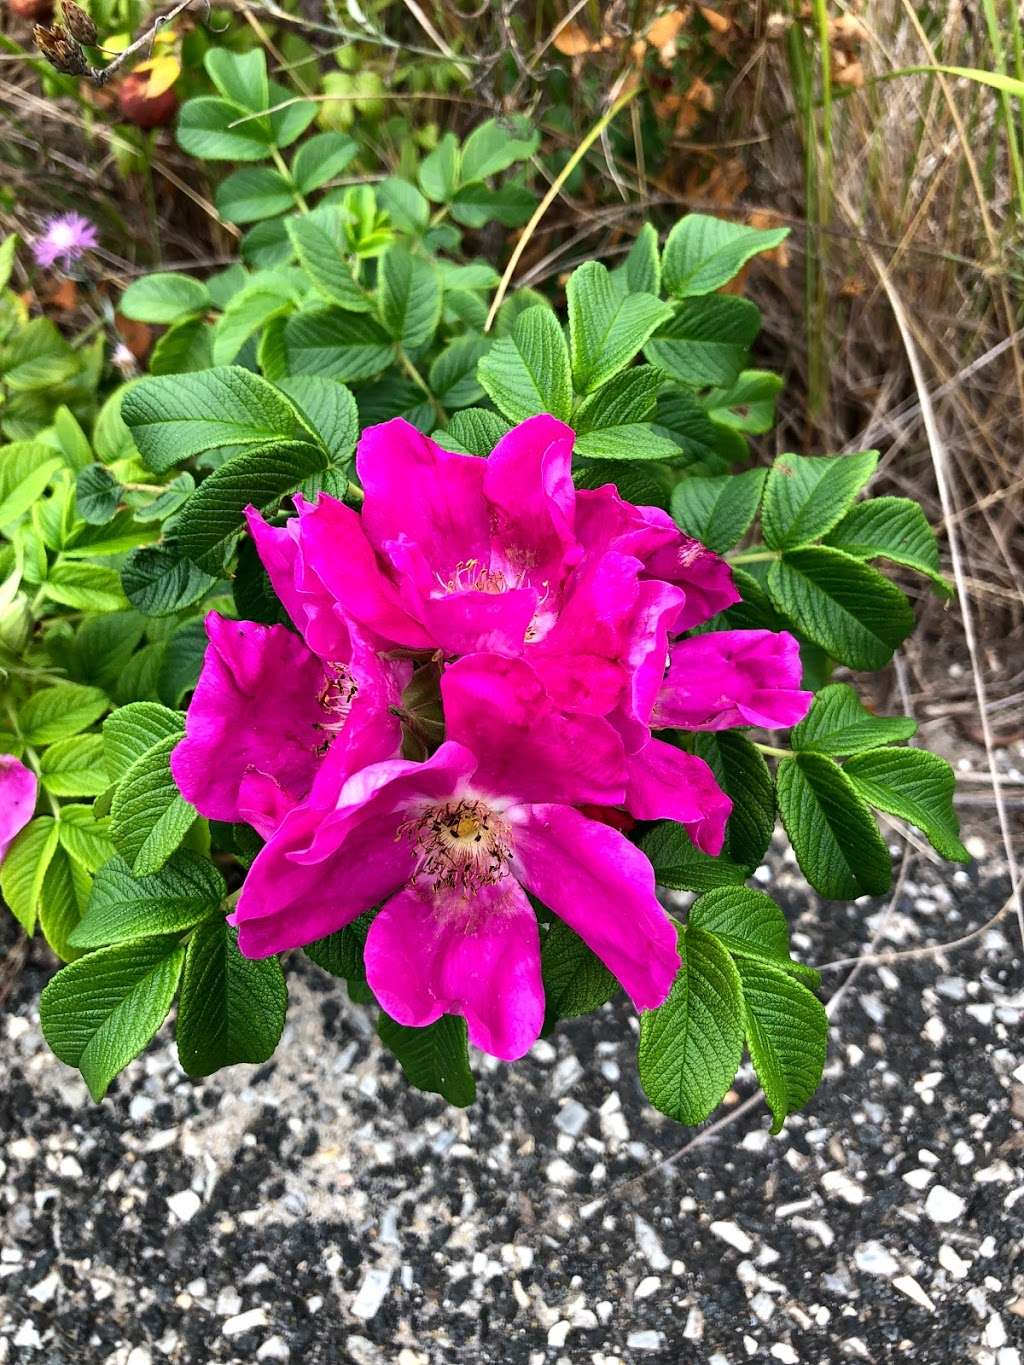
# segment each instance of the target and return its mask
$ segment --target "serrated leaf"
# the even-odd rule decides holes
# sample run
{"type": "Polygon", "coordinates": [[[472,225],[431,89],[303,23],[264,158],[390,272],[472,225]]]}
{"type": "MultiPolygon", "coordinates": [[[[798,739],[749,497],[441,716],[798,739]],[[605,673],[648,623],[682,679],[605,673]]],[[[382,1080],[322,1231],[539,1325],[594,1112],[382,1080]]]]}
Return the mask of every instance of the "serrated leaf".
{"type": "Polygon", "coordinates": [[[681,529],[717,553],[722,554],[736,545],[748,530],[757,512],[767,471],[753,468],[738,474],[710,477],[692,476],[682,479],[673,490],[671,506],[672,515],[681,529]]]}
{"type": "Polygon", "coordinates": [[[39,919],[44,938],[57,957],[66,962],[80,956],[68,940],[79,921],[89,895],[90,879],[84,868],[69,857],[62,847],[57,847],[45,873],[40,896],[39,919]]]}
{"type": "Polygon", "coordinates": [[[653,365],[639,365],[615,376],[594,393],[584,399],[574,411],[572,424],[579,435],[608,428],[621,427],[628,424],[648,422],[654,416],[658,390],[663,380],[661,373],[653,365]]]}
{"type": "Polygon", "coordinates": [[[954,590],[941,573],[936,537],[919,504],[909,499],[894,497],[878,497],[856,504],[825,538],[825,543],[861,559],[883,558],[913,569],[927,576],[942,595],[949,598],[954,590]]]}
{"type": "Polygon", "coordinates": [[[828,1022],[824,1007],[809,989],[779,968],[745,958],[737,962],[742,988],[744,1029],[748,1050],[774,1120],[772,1132],[779,1133],[786,1117],[806,1104],[820,1084],[827,1051],[828,1022]]]}
{"type": "Polygon", "coordinates": [[[122,487],[106,467],[101,464],[91,464],[79,471],[76,480],[76,508],[78,516],[88,524],[105,525],[116,515],[123,491],[122,487]]]}
{"type": "Polygon", "coordinates": [[[237,931],[218,915],[199,924],[189,938],[179,1000],[176,1033],[179,1059],[185,1071],[193,1077],[207,1076],[227,1065],[265,1062],[274,1052],[283,1029],[287,1007],[287,992],[283,973],[277,957],[254,960],[244,957],[237,948],[237,931]]]}
{"type": "Polygon", "coordinates": [[[370,311],[373,306],[372,297],[357,284],[345,255],[344,214],[334,205],[323,205],[311,214],[289,218],[286,222],[287,232],[304,270],[319,293],[345,311],[363,313],[370,311]]]}
{"type": "Polygon", "coordinates": [[[650,423],[636,423],[593,430],[579,436],[574,447],[578,457],[589,459],[623,461],[663,461],[678,456],[678,446],[650,423]]]}
{"type": "Polygon", "coordinates": [[[777,798],[780,815],[802,871],[814,888],[825,898],[849,900],[864,895],[882,895],[889,887],[891,876],[890,855],[869,808],[843,770],[831,759],[819,754],[805,753],[781,762],[777,772],[777,798]]]}
{"type": "Polygon", "coordinates": [[[178,145],[190,155],[205,160],[240,161],[245,162],[260,161],[269,157],[273,139],[266,120],[250,120],[240,123],[248,111],[243,106],[212,96],[202,96],[187,101],[181,108],[176,131],[178,145]]]}
{"type": "Polygon", "coordinates": [[[734,862],[751,872],[758,866],[770,843],[775,823],[774,786],[765,760],[753,744],[741,734],[724,732],[693,735],[693,751],[710,766],[719,784],[733,800],[733,808],[728,821],[723,853],[734,862]]]}
{"type": "Polygon", "coordinates": [[[681,970],[665,1003],[641,1016],[638,1062],[641,1085],[651,1104],[669,1117],[686,1124],[699,1124],[716,1108],[731,1085],[742,1058],[743,1036],[742,1000],[739,973],[728,953],[716,939],[697,928],[680,933],[681,970]]]}
{"type": "Polygon", "coordinates": [[[0,448],[0,527],[7,526],[21,518],[39,499],[55,475],[64,466],[61,457],[50,447],[34,441],[16,442],[0,448]]]}
{"type": "Polygon", "coordinates": [[[468,334],[454,339],[440,352],[431,365],[428,378],[431,392],[443,406],[450,409],[466,407],[484,398],[484,391],[476,376],[478,363],[491,347],[490,338],[474,334],[468,334]]]}
{"type": "Polygon", "coordinates": [[[793,548],[811,543],[830,531],[846,513],[857,493],[869,480],[877,464],[878,454],[875,450],[840,456],[806,457],[784,453],[776,457],[765,484],[761,513],[762,529],[766,544],[773,549],[793,548]]]}
{"type": "Polygon", "coordinates": [[[82,797],[100,795],[107,785],[103,761],[103,737],[95,734],[73,737],[56,742],[44,752],[40,761],[40,772],[44,786],[52,794],[59,797],[82,797]]]}
{"type": "Polygon", "coordinates": [[[121,568],[121,582],[128,600],[135,609],[150,617],[160,617],[172,615],[200,601],[212,588],[216,579],[199,568],[178,549],[176,541],[169,539],[157,545],[141,547],[132,552],[121,568]]]}
{"type": "Polygon", "coordinates": [[[430,214],[429,203],[415,186],[398,176],[389,176],[377,184],[376,191],[379,206],[397,229],[414,236],[422,233],[428,225],[430,214]]]}
{"type": "Polygon", "coordinates": [[[215,87],[224,98],[233,102],[245,110],[260,112],[266,109],[269,103],[269,88],[265,53],[260,46],[242,53],[219,47],[212,47],[206,52],[203,63],[215,87]]]}
{"type": "Polygon", "coordinates": [[[172,734],[160,740],[134,761],[119,782],[111,807],[111,835],[115,846],[137,877],[145,876],[158,870],[178,847],[196,819],[197,811],[179,794],[170,771],[169,757],[181,736],[172,734]]]}
{"type": "Polygon", "coordinates": [[[378,1020],[378,1033],[385,1046],[396,1056],[409,1083],[421,1090],[438,1094],[457,1107],[467,1107],[475,1098],[475,1083],[469,1064],[466,1023],[461,1017],[445,1015],[423,1029],[402,1026],[381,1011],[378,1020]]]}
{"type": "Polygon", "coordinates": [[[865,707],[852,687],[844,683],[835,683],[822,688],[817,694],[807,715],[791,732],[790,744],[796,751],[812,751],[836,757],[855,754],[909,739],[917,730],[917,725],[911,718],[903,716],[889,717],[876,716],[865,707]]]}
{"type": "Polygon", "coordinates": [[[652,223],[646,222],[641,228],[622,265],[613,274],[622,280],[629,292],[642,292],[657,296],[660,292],[661,282],[661,265],[657,232],[652,223]]]}
{"type": "Polygon", "coordinates": [[[572,402],[572,385],[568,347],[555,315],[548,307],[530,307],[516,319],[509,336],[499,338],[478,365],[478,377],[486,392],[504,416],[514,423],[543,411],[564,421],[570,420],[572,402]]]}
{"type": "Polygon", "coordinates": [[[51,600],[77,610],[106,612],[123,610],[128,605],[117,570],[103,565],[62,560],[54,565],[42,586],[45,596],[51,600]]]}
{"type": "Polygon", "coordinates": [[[49,982],[40,998],[40,1021],[45,1038],[56,1055],[67,1064],[78,1067],[95,1102],[103,1097],[112,1079],[148,1045],[164,1021],[173,999],[184,961],[185,947],[174,937],[153,939],[102,949],[68,965],[49,982]]]}
{"type": "Polygon", "coordinates": [[[541,966],[547,1015],[554,1019],[575,1017],[591,1013],[613,998],[620,988],[616,978],[575,932],[561,920],[555,919],[543,935],[541,951],[541,966]]]}
{"type": "Polygon", "coordinates": [[[778,247],[788,235],[789,228],[756,229],[702,214],[689,214],[676,223],[669,235],[663,253],[662,276],[665,289],[670,294],[681,297],[709,294],[731,280],[754,255],[778,247]]]}
{"type": "Polygon", "coordinates": [[[120,299],[119,310],[125,317],[150,323],[168,324],[204,311],[211,306],[207,286],[189,276],[173,272],[159,272],[143,276],[131,283],[120,299]]]}
{"type": "Polygon", "coordinates": [[[97,870],[85,914],[69,940],[73,947],[88,949],[187,930],[205,918],[218,912],[226,890],[223,878],[210,861],[196,853],[182,849],[172,855],[164,867],[150,875],[137,878],[123,858],[115,857],[97,870]]]}
{"type": "Polygon", "coordinates": [[[746,433],[759,434],[769,431],[775,420],[775,403],[783,383],[781,376],[771,371],[744,370],[730,388],[713,390],[703,399],[709,414],[714,420],[746,433]]]}
{"type": "Polygon", "coordinates": [[[290,184],[278,170],[268,167],[245,167],[228,176],[218,187],[214,196],[217,210],[224,219],[235,224],[242,224],[275,217],[294,207],[295,202],[290,184]]]}
{"type": "Polygon", "coordinates": [[[37,691],[22,705],[19,715],[19,725],[22,735],[30,745],[41,746],[75,735],[88,728],[109,708],[109,700],[99,689],[71,683],[63,683],[37,691]]]}
{"type": "Polygon", "coordinates": [[[414,255],[404,245],[396,244],[388,248],[381,259],[379,292],[381,320],[387,333],[407,351],[415,351],[432,340],[440,319],[441,305],[441,288],[438,272],[428,260],[414,255]]]}
{"type": "Polygon", "coordinates": [[[425,195],[436,204],[446,204],[454,194],[458,184],[461,165],[461,152],[458,140],[453,132],[446,132],[439,140],[436,146],[421,162],[418,173],[420,187],[425,195]]]}
{"type": "Polygon", "coordinates": [[[920,749],[892,748],[875,750],[854,756],[844,766],[843,771],[862,798],[874,807],[904,820],[922,830],[940,855],[953,861],[969,862],[970,856],[959,839],[959,821],[953,806],[955,775],[948,762],[937,755],[920,749]]]}
{"type": "Polygon", "coordinates": [[[772,603],[802,633],[833,657],[853,669],[881,670],[915,625],[914,613],[906,596],[887,579],[862,562],[838,550],[815,546],[787,552],[771,566],[765,585],[772,603]]]}
{"type": "Polygon", "coordinates": [[[167,641],[161,662],[157,686],[158,695],[164,704],[174,708],[180,705],[187,694],[195,688],[199,678],[208,642],[204,623],[200,618],[182,624],[167,641]]]}
{"type": "Polygon", "coordinates": [[[231,365],[249,340],[274,318],[287,315],[294,310],[303,291],[284,271],[277,273],[263,271],[232,298],[212,331],[212,361],[215,366],[231,365]]]}
{"type": "Polygon", "coordinates": [[[539,145],[540,135],[525,116],[515,114],[489,119],[477,126],[463,144],[461,163],[461,180],[464,184],[485,179],[533,155],[539,145]]]}
{"type": "Polygon", "coordinates": [[[284,326],[283,341],[290,375],[317,374],[347,382],[357,382],[375,377],[390,366],[394,359],[394,344],[380,325],[371,317],[338,308],[302,310],[288,318],[284,326]]]}
{"type": "Polygon", "coordinates": [[[292,438],[296,430],[295,413],[285,399],[272,385],[244,368],[229,366],[199,372],[184,383],[175,376],[146,377],[125,391],[122,401],[122,415],[148,467],[160,473],[195,455],[224,446],[253,445],[292,438]]]}
{"type": "Polygon", "coordinates": [[[622,294],[616,287],[607,269],[598,261],[587,261],[571,274],[567,287],[570,351],[574,386],[579,393],[588,394],[599,388],[627,365],[639,351],[658,326],[672,317],[672,308],[652,294],[640,293],[622,294]]]}
{"type": "Polygon", "coordinates": [[[742,885],[748,874],[748,870],[723,856],[713,857],[694,847],[683,826],[670,821],[661,821],[641,837],[639,845],[652,864],[657,882],[668,889],[704,892],[716,887],[742,885]]]}
{"type": "Polygon", "coordinates": [[[115,849],[109,835],[109,817],[97,818],[92,808],[84,805],[64,805],[60,811],[59,830],[60,844],[76,862],[80,864],[87,872],[94,873],[106,862],[115,856],[115,849]]]}
{"type": "Polygon", "coordinates": [[[676,442],[690,474],[697,476],[726,474],[737,464],[750,458],[746,442],[740,433],[712,421],[694,395],[679,386],[672,389],[663,389],[658,398],[655,420],[658,429],[676,442]]]}
{"type": "Polygon", "coordinates": [[[346,466],[351,464],[359,434],[359,417],[355,397],[349,389],[337,380],[317,375],[301,375],[279,380],[278,385],[299,410],[328,453],[332,466],[346,466]]]}
{"type": "Polygon", "coordinates": [[[243,530],[246,506],[252,505],[265,512],[274,509],[285,495],[298,490],[303,481],[327,467],[324,449],[306,442],[279,441],[274,444],[235,455],[205,479],[180,512],[175,527],[176,537],[183,551],[205,572],[220,573],[236,540],[243,530]]]}
{"type": "Polygon", "coordinates": [[[212,328],[202,317],[192,317],[171,326],[157,339],[149,358],[149,370],[151,375],[162,376],[207,370],[213,365],[212,350],[212,328]]]}
{"type": "Polygon", "coordinates": [[[454,195],[450,204],[451,217],[463,226],[478,230],[490,222],[498,222],[507,227],[517,227],[526,222],[536,205],[536,196],[520,185],[506,184],[492,189],[481,182],[463,185],[454,195]]]}
{"type": "Polygon", "coordinates": [[[349,136],[336,132],[323,132],[306,139],[297,150],[291,164],[291,175],[299,191],[305,195],[321,187],[344,171],[359,152],[359,144],[349,136]]]}
{"type": "Polygon", "coordinates": [[[671,377],[690,387],[722,386],[732,384],[745,367],[749,349],[760,328],[760,312],[750,301],[730,295],[714,295],[706,298],[685,300],[677,309],[674,315],[645,345],[644,352],[647,359],[671,377]]]}
{"type": "Polygon", "coordinates": [[[34,932],[38,914],[43,880],[58,843],[57,821],[51,816],[39,816],[22,829],[10,846],[0,868],[0,894],[29,937],[34,932]]]}
{"type": "Polygon", "coordinates": [[[368,931],[373,919],[373,912],[366,912],[342,929],[304,946],[304,951],[319,967],[333,975],[352,981],[365,981],[364,949],[368,931]]]}
{"type": "Polygon", "coordinates": [[[434,439],[445,449],[482,456],[488,456],[500,440],[510,429],[509,425],[497,414],[484,409],[470,408],[452,415],[446,428],[434,433],[434,439]]]}
{"type": "Polygon", "coordinates": [[[784,914],[777,904],[763,892],[745,886],[716,888],[700,896],[689,911],[688,924],[714,935],[733,955],[755,959],[800,976],[814,984],[819,981],[819,974],[813,969],[791,959],[789,947],[789,930],[784,914]]]}

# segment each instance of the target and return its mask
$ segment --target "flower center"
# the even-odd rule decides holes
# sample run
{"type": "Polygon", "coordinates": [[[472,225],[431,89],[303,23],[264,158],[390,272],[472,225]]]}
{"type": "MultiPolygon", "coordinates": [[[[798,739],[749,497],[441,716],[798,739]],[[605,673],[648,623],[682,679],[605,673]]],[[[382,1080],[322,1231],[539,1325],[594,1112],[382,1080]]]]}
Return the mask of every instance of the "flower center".
{"type": "Polygon", "coordinates": [[[482,801],[470,797],[428,806],[399,828],[399,836],[411,837],[418,859],[415,877],[428,880],[435,894],[442,891],[470,896],[485,886],[497,883],[506,876],[512,851],[508,826],[498,813],[482,801]]]}
{"type": "Polygon", "coordinates": [[[519,586],[509,583],[504,573],[486,567],[476,558],[458,562],[447,580],[439,574],[438,578],[444,591],[450,594],[474,591],[496,594],[504,592],[511,586],[519,586]]]}
{"type": "Polygon", "coordinates": [[[346,724],[358,691],[358,685],[347,665],[334,662],[326,665],[324,682],[317,699],[324,716],[323,720],[315,723],[315,728],[324,734],[324,738],[318,746],[317,752],[323,755],[346,724]]]}

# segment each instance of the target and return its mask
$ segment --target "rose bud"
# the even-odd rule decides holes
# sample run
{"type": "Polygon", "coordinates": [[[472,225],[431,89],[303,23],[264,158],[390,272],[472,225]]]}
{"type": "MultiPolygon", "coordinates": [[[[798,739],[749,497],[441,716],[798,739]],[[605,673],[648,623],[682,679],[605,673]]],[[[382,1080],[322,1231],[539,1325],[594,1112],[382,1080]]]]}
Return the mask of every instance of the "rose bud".
{"type": "Polygon", "coordinates": [[[168,125],[173,118],[178,106],[178,98],[173,88],[166,88],[155,94],[151,94],[149,76],[133,71],[119,83],[117,92],[121,118],[145,130],[168,125]]]}

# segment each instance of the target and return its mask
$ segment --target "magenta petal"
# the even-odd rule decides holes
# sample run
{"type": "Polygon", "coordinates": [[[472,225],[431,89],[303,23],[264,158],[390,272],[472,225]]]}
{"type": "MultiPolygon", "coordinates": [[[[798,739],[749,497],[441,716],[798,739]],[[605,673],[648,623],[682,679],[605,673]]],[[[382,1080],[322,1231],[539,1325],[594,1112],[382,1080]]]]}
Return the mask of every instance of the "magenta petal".
{"type": "Polygon", "coordinates": [[[571,475],[572,451],[575,434],[569,426],[543,413],[520,423],[501,439],[485,464],[484,491],[491,508],[492,567],[500,560],[513,582],[518,574],[535,586],[545,581],[554,592],[567,567],[581,556],[573,530],[576,494],[571,475]]]}
{"type": "Polygon", "coordinates": [[[716,632],[679,641],[671,648],[669,668],[657,700],[652,723],[656,728],[675,727],[693,730],[718,730],[751,724],[770,729],[791,727],[804,717],[813,699],[813,693],[799,689],[802,669],[798,643],[788,632],[753,630],[716,632]]]}
{"type": "Polygon", "coordinates": [[[731,568],[726,561],[692,538],[679,534],[674,543],[658,550],[645,560],[645,572],[648,576],[673,583],[684,591],[686,600],[673,627],[676,632],[692,629],[742,599],[733,581],[731,568]]]}
{"type": "Polygon", "coordinates": [[[390,899],[372,923],[364,951],[368,983],[385,1012],[405,1026],[423,1027],[446,1013],[465,1016],[470,1042],[504,1061],[520,1058],[538,1037],[544,1016],[538,925],[526,896],[513,878],[507,877],[496,884],[483,886],[470,902],[437,898],[428,890],[412,887],[390,899]]]}
{"type": "Polygon", "coordinates": [[[627,760],[629,781],[625,805],[631,815],[642,820],[668,819],[683,824],[696,847],[714,857],[722,851],[727,821],[732,809],[732,800],[720,788],[710,767],[703,759],[687,753],[664,741],[651,739],[646,746],[627,760]]]}
{"type": "Polygon", "coordinates": [[[367,537],[377,550],[384,552],[387,543],[403,536],[419,547],[436,573],[452,572],[458,563],[475,559],[486,565],[488,557],[488,520],[483,488],[486,463],[476,457],[446,451],[402,418],[367,428],[360,439],[356,461],[358,475],[366,496],[361,514],[367,537]]]}
{"type": "Polygon", "coordinates": [[[11,845],[17,836],[33,817],[38,791],[38,783],[35,774],[11,754],[0,754],[0,863],[2,863],[11,845]]]}
{"type": "Polygon", "coordinates": [[[421,603],[420,616],[435,643],[447,655],[457,655],[479,650],[519,653],[523,650],[526,633],[537,608],[537,593],[531,587],[521,587],[502,592],[466,591],[426,599],[421,603]]]}
{"type": "MultiPolygon", "coordinates": [[[[308,794],[318,763],[325,713],[318,699],[325,685],[324,664],[287,627],[232,621],[211,612],[205,623],[210,643],[187,716],[185,737],[172,753],[171,769],[181,793],[206,817],[230,822],[248,818],[240,809],[240,788],[246,773],[263,773],[278,794],[272,794],[266,815],[277,811],[281,799],[291,805],[308,794]]],[[[247,800],[257,799],[252,790],[247,800]]]]}
{"type": "Polygon", "coordinates": [[[476,652],[448,666],[441,680],[448,737],[466,745],[480,760],[473,784],[486,791],[527,802],[544,801],[614,805],[623,801],[625,772],[622,744],[610,723],[597,717],[562,714],[555,708],[535,670],[523,660],[476,652]]]}
{"type": "Polygon", "coordinates": [[[676,929],[656,898],[653,869],[645,856],[618,831],[563,805],[531,806],[523,823],[515,828],[515,842],[520,881],[579,935],[620,981],[638,1009],[653,1009],[664,1001],[679,969],[676,929]]]}

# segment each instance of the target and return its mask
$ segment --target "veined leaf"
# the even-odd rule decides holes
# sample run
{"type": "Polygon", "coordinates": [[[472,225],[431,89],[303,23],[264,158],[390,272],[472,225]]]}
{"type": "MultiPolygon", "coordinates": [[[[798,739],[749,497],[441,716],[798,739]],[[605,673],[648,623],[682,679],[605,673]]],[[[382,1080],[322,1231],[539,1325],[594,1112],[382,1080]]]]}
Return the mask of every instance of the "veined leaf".
{"type": "Polygon", "coordinates": [[[844,771],[827,756],[803,752],[795,758],[782,760],[777,771],[777,796],[780,814],[802,871],[814,888],[827,899],[850,900],[862,895],[882,895],[889,887],[891,875],[890,854],[866,803],[844,771]]]}
{"type": "Polygon", "coordinates": [[[836,526],[851,505],[857,493],[867,483],[877,464],[878,454],[875,450],[850,455],[813,457],[785,454],[777,456],[767,478],[763,497],[761,519],[765,542],[770,548],[783,549],[806,545],[818,539],[836,526]]]}
{"type": "Polygon", "coordinates": [[[732,279],[755,254],[777,248],[788,235],[789,228],[756,229],[703,214],[688,214],[673,227],[665,244],[662,266],[663,282],[667,293],[680,297],[710,294],[732,279]]]}
{"type": "Polygon", "coordinates": [[[73,947],[89,949],[186,930],[205,918],[218,912],[226,890],[223,878],[207,858],[185,849],[175,852],[159,871],[143,877],[134,876],[128,864],[119,857],[114,857],[97,871],[85,914],[69,940],[73,947]]]}
{"type": "Polygon", "coordinates": [[[842,682],[823,687],[817,694],[807,715],[791,732],[790,741],[793,748],[799,751],[813,751],[836,757],[855,754],[908,739],[916,733],[917,725],[910,717],[878,717],[865,708],[853,688],[842,682]]]}
{"type": "Polygon", "coordinates": [[[905,820],[923,831],[940,855],[953,861],[968,862],[971,858],[959,838],[959,822],[953,806],[955,775],[948,762],[939,756],[923,750],[903,748],[886,748],[858,754],[844,765],[843,771],[863,799],[876,808],[905,820]]]}
{"type": "Polygon", "coordinates": [[[828,1023],[824,1008],[810,990],[784,971],[760,961],[742,957],[737,963],[742,986],[744,1030],[750,1055],[774,1120],[772,1131],[778,1133],[787,1115],[804,1106],[815,1092],[821,1080],[827,1049],[828,1023]]]}
{"type": "Polygon", "coordinates": [[[553,312],[548,307],[530,307],[517,318],[509,336],[499,338],[478,365],[478,380],[502,414],[512,422],[517,422],[543,411],[568,422],[572,404],[572,385],[569,354],[563,333],[553,312]]]}
{"type": "Polygon", "coordinates": [[[445,1015],[423,1029],[402,1026],[381,1011],[378,1021],[378,1032],[382,1042],[397,1058],[408,1081],[416,1088],[438,1094],[455,1106],[464,1107],[472,1103],[475,1097],[475,1083],[469,1064],[466,1025],[462,1018],[445,1015]]]}

